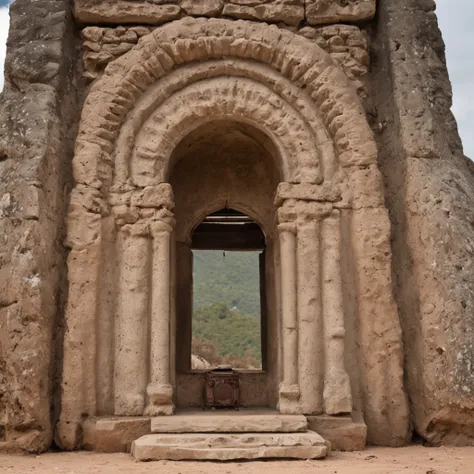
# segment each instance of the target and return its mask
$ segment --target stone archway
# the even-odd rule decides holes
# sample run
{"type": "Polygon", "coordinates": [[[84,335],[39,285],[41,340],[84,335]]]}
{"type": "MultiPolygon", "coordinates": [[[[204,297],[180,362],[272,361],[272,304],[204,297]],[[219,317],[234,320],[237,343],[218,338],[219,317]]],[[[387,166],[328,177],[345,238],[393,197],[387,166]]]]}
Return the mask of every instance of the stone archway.
{"type": "Polygon", "coordinates": [[[370,433],[380,443],[404,439],[406,430],[406,403],[402,385],[401,335],[392,292],[388,218],[383,202],[381,181],[376,164],[377,150],[355,89],[330,57],[314,43],[273,26],[242,21],[185,19],[157,29],[143,38],[134,49],[108,66],[104,76],[94,84],[84,106],[73,165],[76,185],[72,193],[68,220],[69,268],[69,293],[62,388],[62,410],[57,432],[58,443],[68,448],[79,447],[84,417],[109,414],[172,414],[174,353],[169,332],[174,320],[171,259],[174,199],[168,175],[174,149],[183,138],[208,120],[209,113],[238,120],[259,129],[268,138],[263,144],[279,162],[281,181],[276,196],[281,266],[281,313],[283,357],[279,405],[281,413],[334,414],[362,411],[370,433]],[[150,371],[143,361],[150,360],[150,371]]]}
{"type": "Polygon", "coordinates": [[[239,371],[242,406],[257,408],[269,407],[275,410],[278,403],[280,373],[281,339],[279,333],[279,324],[276,282],[277,267],[279,263],[277,230],[275,223],[275,207],[273,197],[281,178],[276,151],[269,146],[268,137],[252,125],[239,121],[240,117],[236,115],[231,119],[212,114],[213,120],[202,125],[186,136],[174,150],[171,159],[172,166],[169,179],[174,191],[176,226],[174,236],[176,243],[176,310],[177,326],[176,330],[177,362],[176,367],[177,389],[176,404],[178,408],[201,407],[204,382],[202,374],[194,373],[189,368],[193,312],[193,275],[194,250],[199,250],[193,237],[204,219],[215,212],[230,208],[243,214],[254,222],[263,238],[255,248],[239,231],[239,225],[222,225],[228,231],[212,243],[212,238],[208,233],[210,247],[204,250],[220,250],[219,255],[234,251],[251,251],[260,253],[260,292],[262,343],[261,357],[264,362],[263,370],[256,371],[239,371]]]}

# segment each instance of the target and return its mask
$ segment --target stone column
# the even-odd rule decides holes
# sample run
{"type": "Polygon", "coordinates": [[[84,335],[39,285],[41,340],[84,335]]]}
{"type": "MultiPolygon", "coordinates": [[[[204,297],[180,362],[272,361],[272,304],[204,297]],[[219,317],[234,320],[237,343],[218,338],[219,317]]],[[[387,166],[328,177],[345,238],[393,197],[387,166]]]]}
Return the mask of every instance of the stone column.
{"type": "Polygon", "coordinates": [[[167,415],[172,415],[174,411],[173,396],[170,373],[170,294],[171,286],[170,249],[170,238],[174,227],[167,222],[157,221],[150,225],[153,241],[152,284],[152,298],[150,352],[150,382],[147,388],[148,404],[145,414],[152,416],[167,415]]]}
{"type": "Polygon", "coordinates": [[[297,285],[296,262],[296,224],[293,222],[286,222],[278,225],[280,244],[281,276],[281,297],[282,331],[283,356],[282,360],[283,366],[283,379],[280,385],[279,396],[279,411],[283,414],[295,414],[300,413],[299,402],[300,392],[298,382],[298,340],[297,317],[297,285]]]}
{"type": "Polygon", "coordinates": [[[121,232],[121,244],[120,269],[118,303],[118,316],[116,324],[115,349],[115,414],[128,416],[137,415],[142,415],[145,407],[145,392],[147,381],[147,342],[149,303],[149,280],[150,240],[148,227],[146,223],[141,222],[136,224],[123,226],[121,232]]]}
{"type": "Polygon", "coordinates": [[[322,267],[323,275],[323,293],[322,297],[324,318],[325,360],[324,400],[325,414],[334,415],[352,412],[352,401],[350,381],[344,366],[344,341],[345,335],[344,322],[343,299],[340,258],[341,252],[340,211],[334,210],[328,217],[323,220],[322,229],[323,263],[322,267]]]}
{"type": "Polygon", "coordinates": [[[301,392],[300,405],[304,414],[321,414],[323,410],[324,364],[324,344],[321,308],[321,275],[320,246],[320,216],[315,213],[307,217],[306,221],[300,223],[298,227],[297,259],[298,281],[298,312],[299,334],[299,383],[301,392]]]}

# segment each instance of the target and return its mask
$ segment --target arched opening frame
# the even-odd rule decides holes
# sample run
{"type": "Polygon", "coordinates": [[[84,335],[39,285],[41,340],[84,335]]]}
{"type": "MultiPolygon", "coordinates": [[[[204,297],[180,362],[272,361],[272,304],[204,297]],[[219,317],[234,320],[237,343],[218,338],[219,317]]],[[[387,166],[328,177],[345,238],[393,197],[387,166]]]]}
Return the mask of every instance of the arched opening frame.
{"type": "Polygon", "coordinates": [[[161,27],[141,39],[134,49],[108,66],[103,77],[94,84],[85,102],[77,140],[73,166],[76,185],[72,193],[68,218],[69,292],[62,387],[62,408],[56,436],[60,444],[69,448],[78,447],[84,416],[110,414],[172,414],[176,350],[170,342],[171,328],[176,322],[172,299],[176,277],[170,264],[174,241],[173,189],[167,182],[171,156],[178,143],[214,113],[219,118],[232,118],[257,128],[269,138],[265,146],[279,160],[282,177],[275,198],[281,273],[279,295],[282,347],[278,408],[282,413],[333,414],[361,411],[372,436],[380,440],[405,437],[406,427],[399,412],[406,410],[402,376],[401,332],[391,289],[390,231],[379,172],[376,165],[377,149],[357,95],[346,76],[314,42],[273,26],[243,21],[185,19],[161,27]],[[139,368],[134,379],[125,377],[131,366],[139,368]],[[86,275],[79,269],[89,267],[86,275]]]}

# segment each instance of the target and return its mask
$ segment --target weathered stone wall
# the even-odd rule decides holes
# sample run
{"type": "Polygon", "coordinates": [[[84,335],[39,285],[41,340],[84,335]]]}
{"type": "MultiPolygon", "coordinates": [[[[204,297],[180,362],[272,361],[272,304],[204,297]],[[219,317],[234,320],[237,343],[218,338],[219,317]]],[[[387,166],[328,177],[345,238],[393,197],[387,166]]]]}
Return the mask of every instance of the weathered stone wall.
{"type": "Polygon", "coordinates": [[[75,15],[79,21],[87,23],[138,23],[159,25],[185,16],[226,17],[240,19],[264,21],[270,23],[280,22],[296,26],[305,20],[311,25],[368,20],[374,17],[377,0],[226,0],[120,0],[75,0],[75,15]]]}
{"type": "MultiPolygon", "coordinates": [[[[367,35],[364,30],[354,25],[339,24],[326,26],[316,27],[305,26],[296,30],[297,33],[313,41],[331,56],[334,61],[341,66],[348,77],[355,83],[358,92],[362,99],[367,97],[366,81],[368,72],[369,60],[367,35]]],[[[81,37],[83,41],[83,60],[84,68],[83,75],[86,80],[94,80],[100,78],[108,64],[128,52],[138,43],[139,39],[153,31],[157,27],[133,26],[104,27],[90,26],[84,28],[81,32],[81,37]]]]}
{"type": "Polygon", "coordinates": [[[381,1],[372,41],[373,49],[371,93],[374,101],[375,127],[380,149],[380,164],[385,179],[386,197],[392,224],[395,293],[404,335],[406,388],[410,401],[412,422],[417,433],[430,443],[474,444],[474,270],[473,263],[474,241],[474,177],[472,163],[463,156],[461,144],[450,108],[452,104],[451,88],[447,74],[443,43],[434,11],[435,1],[402,0],[395,2],[381,1]]]}
{"type": "MultiPolygon", "coordinates": [[[[64,240],[65,213],[69,198],[72,145],[76,134],[75,123],[81,111],[75,88],[81,92],[81,80],[98,81],[110,63],[110,74],[121,69],[120,57],[136,47],[139,39],[165,23],[188,16],[218,17],[276,23],[281,38],[290,31],[317,43],[346,75],[364,103],[378,144],[378,164],[384,176],[385,204],[390,211],[393,259],[390,255],[386,211],[381,202],[377,166],[363,164],[376,156],[358,132],[346,135],[360,145],[344,153],[345,134],[335,111],[330,120],[340,150],[339,163],[357,158],[358,171],[344,178],[359,190],[353,204],[354,216],[342,208],[343,230],[358,239],[354,249],[344,249],[348,261],[355,257],[360,268],[356,284],[345,274],[344,285],[353,287],[350,306],[366,318],[347,323],[366,337],[347,363],[364,367],[364,376],[350,375],[361,384],[353,406],[365,412],[371,443],[398,444],[406,443],[407,421],[400,373],[386,367],[400,358],[397,312],[390,291],[389,269],[392,264],[393,287],[405,343],[405,379],[414,430],[430,443],[474,444],[474,317],[474,269],[471,261],[474,250],[474,166],[464,158],[451,111],[451,91],[446,69],[443,43],[438,29],[432,0],[283,0],[37,0],[16,0],[12,7],[13,16],[8,48],[5,90],[0,99],[0,448],[42,451],[50,445],[60,403],[52,394],[62,380],[63,388],[76,396],[85,385],[77,376],[78,389],[61,377],[62,325],[67,288],[64,240]],[[75,62],[80,53],[85,71],[76,73],[75,62]]],[[[95,308],[95,301],[82,298],[91,275],[82,271],[109,257],[85,258],[82,246],[69,259],[83,259],[83,266],[71,276],[77,280],[70,290],[77,301],[95,308]]],[[[84,367],[93,362],[94,338],[87,341],[92,350],[85,355],[79,339],[68,339],[73,350],[68,365],[83,375],[92,393],[99,386],[84,367]]],[[[81,447],[82,439],[77,427],[87,410],[80,410],[71,417],[64,411],[63,446],[81,447]]],[[[343,74],[328,75],[321,84],[315,104],[322,109],[340,99],[331,98],[333,83],[347,83],[343,74]]],[[[89,154],[78,161],[76,181],[100,188],[89,154]]],[[[103,139],[108,140],[111,122],[124,119],[113,114],[122,108],[120,102],[103,121],[103,139]]],[[[92,197],[86,212],[81,199],[77,212],[99,220],[99,210],[92,197]]],[[[93,309],[79,322],[86,336],[95,322],[93,309]]],[[[291,81],[303,74],[293,62],[295,48],[288,62],[296,71],[291,81]]],[[[85,234],[92,230],[79,221],[73,231],[85,234]]],[[[318,61],[308,62],[299,49],[303,67],[318,66],[318,61]]],[[[109,91],[105,85],[102,94],[91,95],[104,103],[109,91]]],[[[110,180],[109,161],[99,170],[110,180]]],[[[238,26],[227,29],[238,38],[241,33],[238,26]]],[[[359,119],[356,113],[346,119],[349,124],[359,119]]],[[[182,61],[178,52],[171,69],[182,61]]],[[[249,57],[258,50],[249,45],[249,57]]],[[[91,133],[98,127],[96,123],[87,129],[91,133]]],[[[178,41],[169,32],[171,45],[178,41]]]]}
{"type": "Polygon", "coordinates": [[[64,217],[66,208],[73,136],[71,128],[78,113],[74,91],[75,30],[69,0],[16,0],[11,7],[11,24],[5,72],[5,89],[0,98],[0,450],[18,448],[38,452],[49,448],[52,438],[53,379],[56,374],[55,352],[60,344],[61,308],[65,295],[65,252],[62,243],[65,233],[64,217]]]}

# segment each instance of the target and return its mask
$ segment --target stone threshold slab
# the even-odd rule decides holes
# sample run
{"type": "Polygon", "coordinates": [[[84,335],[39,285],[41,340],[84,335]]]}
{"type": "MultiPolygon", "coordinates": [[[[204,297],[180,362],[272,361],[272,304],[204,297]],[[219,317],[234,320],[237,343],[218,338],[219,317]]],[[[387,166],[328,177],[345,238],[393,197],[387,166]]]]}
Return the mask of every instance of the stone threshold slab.
{"type": "Polygon", "coordinates": [[[331,445],[315,432],[309,431],[304,433],[291,433],[269,434],[264,433],[226,434],[222,433],[202,434],[193,433],[185,434],[159,434],[145,435],[133,442],[131,452],[133,457],[139,461],[170,460],[214,460],[221,461],[243,459],[270,459],[281,458],[304,459],[321,459],[328,455],[331,445]]]}
{"type": "Polygon", "coordinates": [[[197,413],[187,414],[177,414],[171,417],[156,417],[151,420],[151,429],[152,433],[259,433],[286,433],[303,432],[307,431],[308,425],[306,417],[302,415],[261,414],[240,414],[239,412],[227,413],[222,413],[210,412],[202,414],[197,413]]]}

